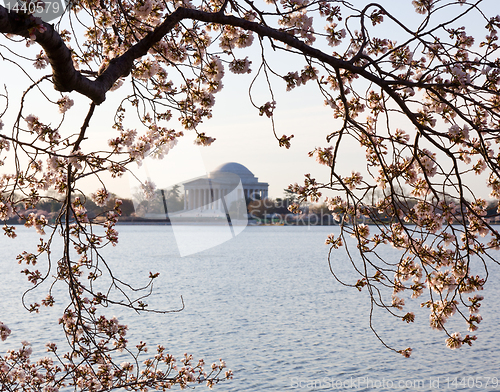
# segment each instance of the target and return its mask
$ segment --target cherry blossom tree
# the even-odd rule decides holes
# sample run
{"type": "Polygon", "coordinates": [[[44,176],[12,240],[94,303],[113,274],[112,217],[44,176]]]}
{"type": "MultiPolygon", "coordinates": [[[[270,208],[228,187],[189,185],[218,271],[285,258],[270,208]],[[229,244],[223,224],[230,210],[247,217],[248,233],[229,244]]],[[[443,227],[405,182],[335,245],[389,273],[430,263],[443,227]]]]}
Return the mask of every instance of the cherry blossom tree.
{"type": "MultiPolygon", "coordinates": [[[[141,344],[133,350],[127,346],[126,326],[102,314],[102,306],[125,306],[138,311],[149,311],[145,300],[157,275],[151,272],[147,286],[136,290],[115,277],[100,254],[101,248],[119,241],[115,225],[120,214],[120,200],[98,220],[86,215],[86,196],[77,186],[83,178],[94,177],[103,184],[89,196],[98,206],[106,206],[110,194],[101,176],[106,172],[117,178],[148,156],[163,157],[184,133],[192,134],[197,144],[209,146],[215,139],[200,130],[200,123],[209,119],[226,72],[262,76],[271,96],[269,102],[254,103],[256,114],[268,117],[279,145],[289,149],[294,135],[278,135],[274,126],[274,113],[279,107],[273,89],[293,90],[314,83],[339,127],[309,155],[330,169],[327,179],[318,180],[307,174],[304,184],[289,187],[302,200],[317,201],[323,196],[340,225],[342,234],[326,238],[332,252],[346,244],[345,236],[355,236],[357,247],[347,250],[359,279],[342,283],[368,294],[373,308],[381,307],[402,321],[414,322],[415,314],[404,311],[406,292],[429,308],[431,327],[445,332],[450,349],[473,343],[476,337],[446,330],[445,321],[456,313],[473,332],[480,322],[481,290],[486,282],[489,264],[497,262],[491,253],[499,248],[500,235],[490,220],[498,211],[487,216],[487,202],[476,196],[468,182],[471,175],[480,176],[496,201],[500,198],[499,149],[500,66],[497,42],[500,17],[488,14],[487,0],[413,0],[412,24],[398,18],[391,5],[337,0],[268,0],[259,3],[249,0],[108,0],[90,1],[74,0],[55,20],[47,20],[51,3],[29,1],[20,6],[0,5],[1,63],[23,70],[25,81],[11,81],[5,74],[0,123],[1,163],[13,170],[1,176],[0,212],[5,235],[16,238],[16,228],[7,221],[16,218],[42,235],[37,252],[20,254],[17,261],[27,265],[24,272],[35,289],[51,279],[66,282],[70,300],[60,321],[69,347],[65,354],[54,344],[47,345],[52,357],[31,362],[29,343],[0,359],[2,385],[9,389],[56,390],[66,386],[93,391],[120,388],[139,390],[204,383],[210,386],[233,375],[222,361],[206,371],[187,354],[176,367],[174,358],[158,346],[154,356],[139,365],[147,346],[141,344]],[[116,135],[103,147],[92,142],[92,119],[106,100],[117,101],[113,119],[116,135]],[[339,157],[344,145],[355,140],[367,154],[364,170],[346,172],[339,157]],[[29,211],[49,197],[63,203],[54,221],[29,211]],[[122,294],[120,300],[96,290],[95,282],[104,275],[111,277],[111,286],[122,294]],[[402,251],[397,259],[383,260],[378,250],[390,245],[402,251]],[[76,132],[69,115],[85,110],[87,114],[76,132]],[[51,244],[61,236],[64,246],[63,254],[51,254],[51,244]],[[129,352],[131,360],[119,365],[113,357],[119,351],[129,352]],[[297,59],[285,73],[279,56],[291,56],[297,59]],[[142,126],[127,128],[130,115],[136,115],[142,126]],[[11,97],[20,82],[24,89],[18,101],[11,97]],[[473,34],[461,24],[474,19],[473,34]],[[471,268],[477,258],[481,270],[471,268]],[[48,109],[37,110],[39,101],[48,109]]],[[[41,301],[25,305],[32,313],[55,303],[51,291],[41,301]]],[[[155,195],[153,182],[143,183],[145,195],[155,195]]],[[[7,324],[0,324],[2,341],[10,334],[7,324]]],[[[409,357],[411,348],[394,350],[409,357]]]]}

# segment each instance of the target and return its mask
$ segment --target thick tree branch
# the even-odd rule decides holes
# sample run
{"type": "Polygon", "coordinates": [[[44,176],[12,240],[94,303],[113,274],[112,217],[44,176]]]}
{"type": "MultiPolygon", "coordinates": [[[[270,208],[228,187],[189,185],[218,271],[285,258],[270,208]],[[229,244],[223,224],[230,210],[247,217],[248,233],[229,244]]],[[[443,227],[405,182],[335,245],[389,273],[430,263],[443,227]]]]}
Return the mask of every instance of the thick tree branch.
{"type": "MultiPolygon", "coordinates": [[[[334,67],[348,70],[380,85],[384,83],[382,79],[377,77],[362,67],[355,66],[350,62],[336,58],[310,46],[286,32],[280,31],[261,24],[240,18],[219,13],[211,13],[194,9],[179,8],[171,14],[158,27],[120,56],[112,60],[104,72],[95,80],[90,80],[74,68],[70,52],[60,36],[50,24],[44,23],[40,24],[47,30],[43,32],[35,30],[36,42],[42,46],[48,57],[53,70],[53,80],[57,91],[76,91],[88,97],[96,104],[104,102],[106,93],[120,77],[128,75],[135,60],[147,54],[148,50],[158,42],[183,19],[189,19],[218,24],[235,26],[281,42],[300,51],[306,55],[321,61],[334,67]]],[[[27,18],[21,19],[17,13],[7,11],[4,7],[0,6],[0,32],[19,35],[28,38],[30,34],[29,30],[36,26],[33,18],[27,18]]]]}
{"type": "Polygon", "coordinates": [[[153,45],[161,40],[182,18],[179,10],[167,17],[165,21],[152,32],[120,56],[112,60],[105,71],[95,80],[87,78],[74,68],[71,52],[55,29],[50,24],[38,21],[31,17],[25,17],[14,12],[10,12],[4,7],[0,5],[0,32],[6,34],[12,34],[28,38],[34,34],[37,42],[44,50],[50,62],[53,72],[53,80],[56,90],[63,92],[76,91],[89,98],[96,104],[104,102],[106,93],[120,77],[127,75],[130,71],[134,60],[144,56],[153,45]],[[43,33],[37,28],[37,22],[40,28],[44,27],[43,33]]]}

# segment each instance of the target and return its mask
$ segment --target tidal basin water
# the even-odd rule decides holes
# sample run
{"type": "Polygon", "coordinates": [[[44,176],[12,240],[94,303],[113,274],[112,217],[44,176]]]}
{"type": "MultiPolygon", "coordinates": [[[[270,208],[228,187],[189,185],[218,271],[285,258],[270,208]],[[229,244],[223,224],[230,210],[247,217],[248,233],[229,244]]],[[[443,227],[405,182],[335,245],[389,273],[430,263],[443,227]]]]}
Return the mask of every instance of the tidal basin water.
{"type": "MultiPolygon", "coordinates": [[[[155,291],[149,302],[151,308],[176,309],[181,306],[180,296],[184,299],[185,309],[178,313],[137,315],[119,308],[108,311],[129,325],[129,339],[132,345],[144,340],[150,345],[163,344],[170,353],[180,357],[186,351],[210,364],[222,357],[234,372],[234,380],[215,386],[220,391],[303,391],[352,390],[369,391],[416,390],[420,391],[453,390],[482,391],[500,390],[500,307],[499,268],[491,265],[488,286],[481,294],[485,296],[480,312],[484,319],[478,331],[479,340],[472,346],[453,351],[444,347],[445,333],[429,329],[427,309],[419,309],[420,299],[408,302],[417,317],[415,324],[407,324],[376,310],[374,317],[378,333],[391,345],[398,349],[412,347],[414,351],[410,359],[385,349],[370,330],[368,320],[369,302],[366,292],[340,285],[330,273],[327,260],[328,248],[323,242],[329,233],[339,231],[338,227],[249,227],[230,241],[196,254],[181,258],[170,226],[119,226],[120,237],[118,246],[104,249],[103,253],[119,278],[136,285],[145,284],[149,271],[161,273],[155,291]]],[[[29,286],[14,257],[23,250],[33,251],[39,238],[34,231],[19,227],[16,241],[1,236],[0,317],[13,331],[11,337],[0,345],[1,353],[18,346],[21,340],[30,340],[36,353],[42,353],[46,342],[62,339],[57,321],[61,306],[32,316],[21,307],[20,295],[29,286]]],[[[351,284],[357,279],[343,250],[337,250],[332,257],[334,269],[351,284]]],[[[460,331],[463,336],[468,333],[463,322],[448,322],[451,332],[460,331]]],[[[41,301],[44,291],[28,294],[28,299],[41,301]]],[[[398,253],[388,247],[385,258],[389,260],[398,253]]],[[[53,257],[58,258],[56,245],[53,257]]]]}

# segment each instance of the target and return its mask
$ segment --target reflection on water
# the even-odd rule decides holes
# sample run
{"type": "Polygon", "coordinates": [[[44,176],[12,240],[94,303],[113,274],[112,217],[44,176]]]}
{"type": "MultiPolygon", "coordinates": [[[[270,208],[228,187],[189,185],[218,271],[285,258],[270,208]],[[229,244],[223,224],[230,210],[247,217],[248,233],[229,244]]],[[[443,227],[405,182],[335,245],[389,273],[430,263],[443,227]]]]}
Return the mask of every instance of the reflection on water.
{"type": "MultiPolygon", "coordinates": [[[[428,312],[418,309],[419,301],[411,310],[417,314],[417,323],[410,325],[377,312],[376,325],[381,335],[396,348],[414,347],[411,359],[406,359],[383,348],[368,327],[368,302],[365,294],[338,284],[329,273],[325,237],[337,227],[247,227],[243,233],[220,246],[186,257],[180,257],[171,228],[167,226],[119,226],[120,240],[118,247],[106,249],[105,255],[119,277],[139,285],[145,282],[150,271],[161,273],[154,296],[150,301],[150,306],[164,309],[180,308],[182,294],[186,307],[183,312],[164,315],[137,315],[116,309],[109,311],[130,325],[130,344],[143,340],[151,344],[164,344],[172,354],[179,356],[187,351],[210,362],[223,358],[235,374],[234,380],[216,387],[221,391],[294,390],[434,390],[438,389],[485,390],[475,384],[479,378],[491,377],[487,390],[494,390],[493,377],[500,378],[500,358],[497,350],[499,321],[499,289],[491,284],[498,281],[499,268],[493,268],[481,313],[484,319],[480,326],[479,339],[474,346],[454,351],[445,348],[443,334],[428,328],[428,312]],[[460,377],[466,377],[470,385],[460,384],[460,377]]],[[[60,308],[31,315],[22,310],[19,302],[20,294],[28,285],[15,260],[15,255],[24,247],[35,247],[37,235],[20,227],[21,234],[15,241],[4,238],[0,239],[2,280],[0,287],[0,320],[8,324],[14,332],[6,342],[0,343],[3,351],[23,340],[30,340],[39,351],[59,333],[57,319],[60,308]]],[[[341,276],[354,279],[344,253],[340,250],[334,254],[334,266],[341,276]]],[[[458,324],[463,336],[467,333],[463,324],[458,324]]],[[[392,249],[388,249],[387,258],[394,254],[392,249]]]]}

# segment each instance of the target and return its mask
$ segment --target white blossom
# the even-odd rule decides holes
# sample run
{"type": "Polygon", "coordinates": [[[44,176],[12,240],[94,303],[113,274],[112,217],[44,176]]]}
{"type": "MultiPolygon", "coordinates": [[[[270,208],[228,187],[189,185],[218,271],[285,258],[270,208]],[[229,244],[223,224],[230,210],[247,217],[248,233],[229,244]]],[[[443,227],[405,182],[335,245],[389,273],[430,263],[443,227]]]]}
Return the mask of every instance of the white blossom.
{"type": "Polygon", "coordinates": [[[74,105],[74,101],[67,96],[62,96],[64,97],[60,99],[57,101],[58,107],[59,105],[59,110],[61,113],[65,113],[68,110],[74,105]]]}
{"type": "Polygon", "coordinates": [[[235,59],[229,64],[229,68],[233,73],[238,74],[250,73],[251,71],[250,67],[251,63],[252,62],[248,60],[248,56],[244,59],[239,60],[235,59]]]}

